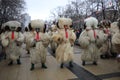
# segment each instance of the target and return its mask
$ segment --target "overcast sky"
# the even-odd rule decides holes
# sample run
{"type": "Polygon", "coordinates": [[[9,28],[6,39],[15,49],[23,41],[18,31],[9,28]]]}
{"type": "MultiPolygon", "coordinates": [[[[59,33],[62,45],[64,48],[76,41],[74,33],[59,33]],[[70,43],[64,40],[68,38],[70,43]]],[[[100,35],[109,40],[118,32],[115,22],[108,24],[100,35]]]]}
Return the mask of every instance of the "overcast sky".
{"type": "Polygon", "coordinates": [[[24,0],[26,1],[26,5],[27,7],[26,11],[31,17],[31,19],[44,19],[44,20],[49,18],[50,14],[50,11],[53,10],[53,9],[58,7],[59,6],[64,6],[69,3],[67,2],[70,0],[24,0]]]}

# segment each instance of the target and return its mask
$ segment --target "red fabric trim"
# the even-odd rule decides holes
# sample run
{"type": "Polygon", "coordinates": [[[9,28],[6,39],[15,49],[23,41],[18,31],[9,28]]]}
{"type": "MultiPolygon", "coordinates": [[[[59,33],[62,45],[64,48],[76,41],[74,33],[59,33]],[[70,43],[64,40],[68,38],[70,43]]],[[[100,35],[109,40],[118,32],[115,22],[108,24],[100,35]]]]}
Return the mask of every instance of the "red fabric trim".
{"type": "Polygon", "coordinates": [[[68,33],[67,28],[68,30],[67,25],[64,25],[65,31],[65,35],[67,39],[68,37],[68,33]]]}
{"type": "Polygon", "coordinates": [[[38,31],[36,34],[36,38],[35,38],[38,42],[40,39],[40,37],[38,31]]]}
{"type": "Polygon", "coordinates": [[[66,29],[65,32],[66,38],[68,38],[68,31],[66,29]]]}
{"type": "Polygon", "coordinates": [[[13,40],[15,36],[14,35],[14,31],[12,31],[11,38],[13,40]]]}
{"type": "Polygon", "coordinates": [[[93,30],[94,34],[94,38],[96,38],[96,34],[95,30],[93,30]]]}

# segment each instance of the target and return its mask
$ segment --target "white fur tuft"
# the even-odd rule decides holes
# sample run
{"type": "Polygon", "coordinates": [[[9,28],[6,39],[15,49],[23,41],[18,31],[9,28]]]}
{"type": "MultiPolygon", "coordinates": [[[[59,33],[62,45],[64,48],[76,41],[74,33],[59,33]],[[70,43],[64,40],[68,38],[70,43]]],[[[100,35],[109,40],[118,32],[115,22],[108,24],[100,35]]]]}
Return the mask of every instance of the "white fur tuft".
{"type": "Polygon", "coordinates": [[[85,49],[86,48],[90,45],[90,40],[89,42],[90,38],[87,36],[86,35],[86,30],[84,30],[79,37],[79,40],[78,40],[81,48],[85,49]]]}
{"type": "Polygon", "coordinates": [[[84,21],[87,27],[92,27],[90,28],[94,27],[92,28],[97,28],[98,22],[98,20],[94,17],[90,17],[84,20],[84,21]]]}
{"type": "Polygon", "coordinates": [[[112,35],[119,31],[118,24],[117,26],[118,22],[114,22],[112,23],[111,24],[110,30],[112,34],[112,35]]]}
{"type": "Polygon", "coordinates": [[[52,25],[51,28],[52,31],[57,30],[57,29],[56,25],[52,25]]]}
{"type": "Polygon", "coordinates": [[[21,23],[17,21],[9,21],[5,23],[4,26],[8,25],[11,29],[11,27],[16,27],[17,30],[17,27],[21,27],[21,23]]]}
{"type": "Polygon", "coordinates": [[[9,40],[7,39],[2,40],[1,42],[3,46],[3,47],[7,47],[9,43],[9,40]]]}

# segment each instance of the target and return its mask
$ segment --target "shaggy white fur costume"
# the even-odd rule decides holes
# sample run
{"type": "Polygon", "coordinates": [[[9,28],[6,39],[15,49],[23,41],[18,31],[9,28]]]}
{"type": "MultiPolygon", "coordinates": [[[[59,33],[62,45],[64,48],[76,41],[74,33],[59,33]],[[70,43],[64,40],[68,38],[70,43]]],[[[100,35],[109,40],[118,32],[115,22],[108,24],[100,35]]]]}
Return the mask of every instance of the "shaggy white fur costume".
{"type": "Polygon", "coordinates": [[[86,30],[84,30],[81,34],[79,38],[79,43],[81,47],[82,49],[83,47],[83,51],[81,57],[82,61],[93,61],[94,62],[95,60],[95,63],[98,59],[100,54],[99,49],[102,45],[103,42],[105,41],[106,37],[103,32],[102,30],[96,29],[94,28],[97,28],[98,21],[96,21],[98,20],[92,17],[89,18],[85,20],[86,26],[86,30]]]}
{"type": "Polygon", "coordinates": [[[49,44],[49,39],[50,39],[47,33],[41,33],[40,31],[39,36],[40,34],[40,39],[37,43],[36,41],[36,47],[35,48],[31,48],[30,53],[31,61],[32,63],[36,63],[41,61],[41,63],[45,63],[46,62],[47,48],[49,44]]]}
{"type": "Polygon", "coordinates": [[[115,33],[119,31],[118,25],[117,27],[118,22],[113,22],[112,24],[111,22],[110,31],[112,35],[112,37],[115,33]]]}
{"type": "Polygon", "coordinates": [[[97,61],[99,57],[100,54],[99,49],[102,45],[106,39],[107,38],[105,34],[100,30],[95,30],[95,34],[98,36],[95,38],[94,39],[94,34],[93,30],[89,30],[89,31],[84,30],[81,34],[79,38],[79,42],[82,49],[83,47],[83,52],[81,56],[81,59],[84,61],[97,61]]]}
{"type": "Polygon", "coordinates": [[[9,45],[9,41],[8,38],[6,38],[8,35],[8,31],[7,31],[1,34],[1,43],[3,47],[7,47],[9,45]]]}
{"type": "Polygon", "coordinates": [[[112,43],[114,50],[116,53],[120,54],[120,32],[117,32],[113,35],[112,39],[112,43]]]}
{"type": "Polygon", "coordinates": [[[24,33],[25,39],[24,40],[26,41],[24,41],[26,44],[26,50],[29,51],[30,51],[30,49],[33,45],[32,41],[33,42],[34,41],[35,31],[28,31],[30,32],[26,32],[24,33]]]}
{"type": "Polygon", "coordinates": [[[102,28],[106,37],[107,37],[103,44],[102,43],[102,47],[100,49],[101,54],[103,55],[107,55],[109,57],[111,54],[111,50],[110,52],[111,48],[111,41],[110,43],[111,37],[110,39],[111,34],[110,27],[107,22],[108,21],[101,21],[101,26],[104,28],[102,28]],[[104,23],[104,24],[103,25],[103,23],[104,23]],[[105,26],[105,24],[106,24],[106,25],[105,26]]]}
{"type": "Polygon", "coordinates": [[[51,37],[50,42],[50,46],[53,52],[55,52],[55,51],[57,47],[57,43],[52,40],[52,37],[54,33],[55,35],[58,31],[57,30],[57,26],[56,25],[52,25],[51,28],[51,32],[49,32],[49,34],[51,37]]]}
{"type": "Polygon", "coordinates": [[[19,59],[20,54],[22,53],[23,49],[20,45],[22,44],[23,41],[24,43],[24,37],[22,33],[21,32],[17,33],[19,32],[14,32],[14,36],[15,36],[14,40],[12,39],[11,38],[12,32],[9,32],[9,36],[8,37],[10,42],[8,47],[6,51],[7,54],[10,59],[15,60],[19,59]],[[20,44],[18,47],[17,44],[20,44]]]}
{"type": "Polygon", "coordinates": [[[35,44],[37,45],[33,48],[31,48],[30,53],[30,58],[31,56],[30,60],[31,58],[31,63],[35,64],[36,63],[40,61],[41,59],[41,63],[45,63],[46,61],[47,48],[49,44],[50,38],[47,33],[43,33],[43,30],[45,26],[43,25],[45,24],[44,21],[40,20],[32,20],[31,23],[31,27],[34,28],[40,28],[40,32],[38,33],[39,35],[39,40],[36,40],[37,33],[35,30],[35,35],[32,37],[31,38],[32,42],[34,43],[35,40],[37,42],[35,44]]]}
{"type": "Polygon", "coordinates": [[[120,30],[118,24],[118,22],[113,22],[111,25],[112,37],[112,44],[114,51],[115,52],[119,54],[120,54],[120,30]]]}
{"type": "Polygon", "coordinates": [[[54,41],[58,43],[59,44],[56,50],[56,57],[57,61],[62,62],[60,63],[68,62],[73,60],[73,48],[74,42],[76,38],[76,36],[74,32],[70,29],[70,25],[72,25],[72,20],[68,18],[60,18],[58,19],[58,23],[60,30],[59,28],[58,33],[54,34],[53,35],[52,37],[54,41]],[[68,28],[67,31],[68,35],[66,38],[66,33],[64,27],[65,26],[69,27],[68,28]]]}
{"type": "MultiPolygon", "coordinates": [[[[3,39],[2,37],[2,43],[5,48],[6,46],[6,53],[8,58],[12,60],[16,60],[19,59],[20,53],[21,55],[22,47],[20,46],[24,40],[24,37],[22,33],[20,32],[13,31],[15,32],[10,31],[8,33],[7,31],[7,35],[5,32],[4,37],[3,39]],[[19,45],[19,46],[16,45],[20,44],[19,45]],[[15,37],[12,37],[13,36],[15,37]]],[[[20,23],[16,21],[10,21],[5,24],[10,27],[11,30],[11,27],[15,27],[15,31],[17,28],[17,27],[21,27],[20,23]]]]}

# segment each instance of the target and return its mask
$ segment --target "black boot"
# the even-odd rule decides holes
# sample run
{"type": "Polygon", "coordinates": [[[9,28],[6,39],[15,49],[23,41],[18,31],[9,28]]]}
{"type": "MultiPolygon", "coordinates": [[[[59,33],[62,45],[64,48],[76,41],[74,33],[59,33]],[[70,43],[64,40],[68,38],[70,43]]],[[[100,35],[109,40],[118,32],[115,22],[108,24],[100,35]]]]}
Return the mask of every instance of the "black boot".
{"type": "Polygon", "coordinates": [[[34,65],[35,64],[31,63],[31,68],[30,69],[31,71],[34,70],[34,65]]]}
{"type": "Polygon", "coordinates": [[[8,65],[12,65],[13,63],[12,59],[8,64],[8,65]]]}
{"type": "Polygon", "coordinates": [[[43,68],[47,69],[47,65],[46,67],[45,63],[42,63],[42,68],[43,68]]]}
{"type": "Polygon", "coordinates": [[[63,65],[65,64],[61,63],[60,68],[63,68],[63,65]]]}
{"type": "Polygon", "coordinates": [[[85,61],[82,61],[82,65],[85,66],[85,61]]]}
{"type": "Polygon", "coordinates": [[[95,61],[94,60],[93,65],[97,65],[97,62],[95,61]]]}
{"type": "Polygon", "coordinates": [[[69,67],[73,67],[72,61],[69,62],[69,67]]]}
{"type": "Polygon", "coordinates": [[[20,65],[21,64],[20,59],[17,59],[17,64],[20,65]]]}

